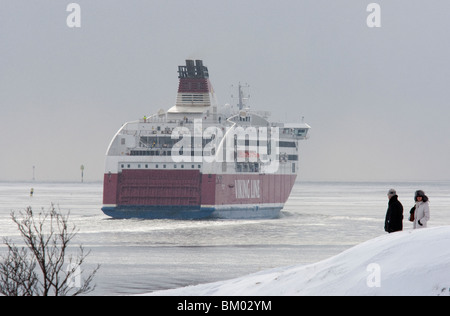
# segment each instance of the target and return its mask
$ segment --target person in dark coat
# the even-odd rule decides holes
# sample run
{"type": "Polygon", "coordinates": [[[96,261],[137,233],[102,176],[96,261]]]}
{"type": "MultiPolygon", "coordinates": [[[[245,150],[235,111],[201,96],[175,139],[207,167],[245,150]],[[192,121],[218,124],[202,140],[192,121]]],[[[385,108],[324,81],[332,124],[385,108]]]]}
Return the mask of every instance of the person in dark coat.
{"type": "Polygon", "coordinates": [[[385,230],[386,232],[391,233],[397,232],[403,230],[403,206],[398,199],[398,195],[394,189],[390,189],[388,193],[389,200],[387,214],[386,213],[385,230]]]}

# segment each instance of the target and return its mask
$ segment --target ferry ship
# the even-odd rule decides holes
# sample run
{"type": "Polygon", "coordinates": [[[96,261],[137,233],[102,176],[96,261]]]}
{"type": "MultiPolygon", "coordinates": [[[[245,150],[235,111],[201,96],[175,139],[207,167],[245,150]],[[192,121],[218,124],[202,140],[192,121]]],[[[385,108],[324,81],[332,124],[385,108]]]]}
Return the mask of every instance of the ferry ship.
{"type": "Polygon", "coordinates": [[[186,60],[186,64],[178,67],[179,85],[175,105],[171,108],[123,125],[113,138],[107,151],[104,179],[103,213],[114,218],[175,219],[191,220],[209,218],[242,219],[278,218],[291,192],[298,174],[300,153],[299,142],[308,138],[310,126],[301,120],[288,124],[269,121],[270,112],[251,110],[244,102],[243,86],[239,85],[239,101],[237,106],[226,105],[219,106],[209,78],[208,69],[201,60],[186,60]]]}

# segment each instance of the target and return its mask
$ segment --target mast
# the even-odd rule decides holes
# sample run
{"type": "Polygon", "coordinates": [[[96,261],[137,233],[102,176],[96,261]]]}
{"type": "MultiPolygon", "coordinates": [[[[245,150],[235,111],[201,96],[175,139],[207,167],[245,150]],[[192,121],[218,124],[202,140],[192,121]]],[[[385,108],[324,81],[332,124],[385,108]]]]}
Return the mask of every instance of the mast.
{"type": "Polygon", "coordinates": [[[248,88],[250,87],[247,83],[244,87],[241,83],[239,83],[238,88],[238,95],[239,101],[238,105],[237,105],[240,111],[245,107],[245,101],[246,101],[250,98],[249,94],[246,98],[244,95],[243,87],[244,88],[248,88]]]}

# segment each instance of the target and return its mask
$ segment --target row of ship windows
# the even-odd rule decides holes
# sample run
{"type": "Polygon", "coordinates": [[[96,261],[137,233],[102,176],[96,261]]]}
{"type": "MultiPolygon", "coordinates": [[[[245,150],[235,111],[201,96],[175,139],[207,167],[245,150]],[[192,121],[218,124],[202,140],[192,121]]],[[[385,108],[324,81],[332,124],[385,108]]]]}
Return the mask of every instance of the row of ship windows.
{"type": "MultiPolygon", "coordinates": [[[[236,172],[260,172],[260,164],[258,163],[253,164],[251,163],[236,163],[236,172]]],[[[156,164],[154,169],[159,169],[161,165],[163,169],[167,169],[169,165],[165,164],[162,165],[156,164]]],[[[121,168],[124,169],[132,169],[131,164],[121,164],[121,168]]],[[[149,169],[149,165],[147,164],[141,165],[143,164],[138,164],[136,168],[141,169],[143,165],[145,169],[149,169]]],[[[293,163],[292,166],[292,172],[294,173],[296,172],[295,167],[295,163],[293,163]]],[[[185,165],[181,163],[180,167],[181,169],[185,169],[185,165]]],[[[191,165],[191,169],[196,169],[196,165],[191,165]]],[[[172,168],[177,169],[177,165],[175,163],[172,168]]],[[[201,169],[201,165],[197,165],[197,169],[201,169]]]]}
{"type": "MultiPolygon", "coordinates": [[[[155,168],[158,169],[161,167],[163,169],[169,168],[167,164],[160,165],[156,163],[155,168]]],[[[137,168],[140,169],[142,168],[149,169],[149,164],[143,164],[145,165],[139,164],[138,163],[137,168]]],[[[131,164],[121,164],[121,168],[123,169],[127,168],[128,169],[132,169],[131,164]]],[[[201,169],[201,165],[191,165],[191,169],[201,169]]],[[[183,164],[179,166],[182,169],[188,168],[188,166],[186,166],[183,164]]],[[[172,168],[177,169],[177,165],[175,163],[172,168]]],[[[169,167],[170,169],[170,166],[169,167]]]]}

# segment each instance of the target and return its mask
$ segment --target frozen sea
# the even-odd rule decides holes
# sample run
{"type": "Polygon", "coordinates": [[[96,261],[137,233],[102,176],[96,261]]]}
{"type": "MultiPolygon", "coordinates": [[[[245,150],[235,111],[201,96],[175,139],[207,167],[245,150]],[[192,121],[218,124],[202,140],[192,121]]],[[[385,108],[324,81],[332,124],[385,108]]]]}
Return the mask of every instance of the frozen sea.
{"type": "MultiPolygon", "coordinates": [[[[429,227],[450,225],[450,182],[397,183],[347,182],[297,182],[279,220],[214,220],[192,221],[154,220],[114,220],[104,215],[100,210],[102,202],[102,183],[43,183],[0,183],[0,227],[1,237],[7,237],[20,241],[16,228],[10,217],[11,210],[20,211],[31,205],[34,209],[49,208],[52,202],[64,212],[70,211],[70,220],[80,229],[74,244],[81,244],[91,251],[86,268],[102,264],[95,280],[97,287],[91,295],[122,295],[147,293],[157,290],[169,289],[229,279],[271,268],[317,262],[337,254],[357,244],[384,234],[384,219],[387,207],[387,191],[392,187],[396,189],[405,209],[404,229],[411,229],[412,224],[406,220],[413,203],[414,190],[424,189],[430,199],[431,219],[429,227]],[[30,188],[34,188],[34,196],[30,197],[30,188]]],[[[4,253],[5,247],[1,244],[0,253],[4,253]]]]}

